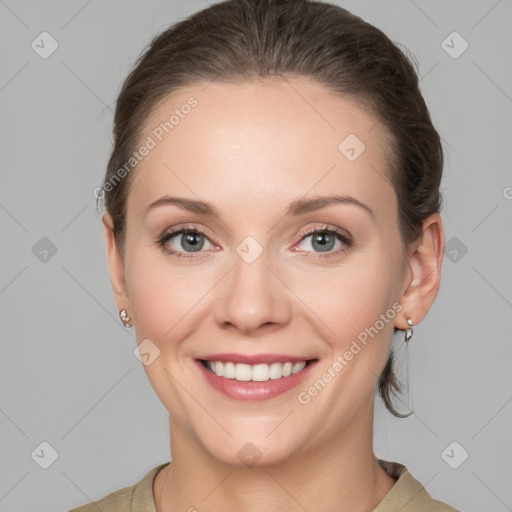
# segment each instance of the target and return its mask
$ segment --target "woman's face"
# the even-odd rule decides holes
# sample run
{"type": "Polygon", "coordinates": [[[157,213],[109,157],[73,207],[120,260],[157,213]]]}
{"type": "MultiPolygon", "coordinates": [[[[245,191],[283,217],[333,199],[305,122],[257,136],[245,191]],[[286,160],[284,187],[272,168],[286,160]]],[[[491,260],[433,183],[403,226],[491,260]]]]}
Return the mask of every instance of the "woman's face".
{"type": "Polygon", "coordinates": [[[388,356],[393,325],[406,314],[399,302],[411,279],[399,231],[396,195],[388,179],[390,174],[387,133],[381,123],[354,104],[305,79],[279,80],[250,83],[197,85],[166,99],[149,120],[141,145],[147,146],[133,177],[127,205],[126,251],[123,272],[127,309],[135,324],[137,343],[142,343],[144,368],[153,387],[170,414],[173,440],[182,443],[191,442],[203,452],[230,464],[271,464],[340,439],[340,432],[357,435],[371,432],[374,389],[388,356]],[[170,235],[185,228],[194,232],[170,235]]]}

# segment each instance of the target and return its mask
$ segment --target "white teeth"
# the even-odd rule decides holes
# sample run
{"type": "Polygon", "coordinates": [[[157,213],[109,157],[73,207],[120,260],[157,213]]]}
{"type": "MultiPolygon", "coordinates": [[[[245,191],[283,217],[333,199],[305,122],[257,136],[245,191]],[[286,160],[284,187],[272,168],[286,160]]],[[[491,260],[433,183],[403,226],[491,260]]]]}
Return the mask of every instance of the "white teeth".
{"type": "Polygon", "coordinates": [[[251,371],[251,366],[247,364],[236,364],[235,367],[235,379],[239,381],[250,381],[252,372],[251,371]]]}
{"type": "Polygon", "coordinates": [[[292,374],[295,374],[303,370],[306,364],[305,362],[299,362],[294,364],[292,370],[292,374]]]}
{"type": "Polygon", "coordinates": [[[273,379],[278,379],[298,373],[304,369],[306,365],[306,361],[294,363],[290,362],[283,363],[261,364],[252,365],[241,363],[214,361],[207,361],[207,368],[218,376],[239,381],[251,381],[264,382],[273,379]]]}
{"type": "Polygon", "coordinates": [[[223,375],[225,378],[234,379],[236,374],[235,369],[235,364],[231,362],[228,362],[224,363],[224,375],[223,375]]]}
{"type": "Polygon", "coordinates": [[[270,379],[277,379],[282,378],[283,374],[282,369],[282,364],[280,363],[272,363],[269,367],[269,375],[270,379]]]}
{"type": "Polygon", "coordinates": [[[255,381],[265,381],[269,380],[270,376],[270,374],[269,365],[265,364],[257,364],[259,365],[254,365],[252,368],[252,380],[255,381]]]}
{"type": "Polygon", "coordinates": [[[288,377],[292,372],[293,364],[290,362],[286,362],[283,366],[283,367],[282,371],[283,377],[288,377]]]}

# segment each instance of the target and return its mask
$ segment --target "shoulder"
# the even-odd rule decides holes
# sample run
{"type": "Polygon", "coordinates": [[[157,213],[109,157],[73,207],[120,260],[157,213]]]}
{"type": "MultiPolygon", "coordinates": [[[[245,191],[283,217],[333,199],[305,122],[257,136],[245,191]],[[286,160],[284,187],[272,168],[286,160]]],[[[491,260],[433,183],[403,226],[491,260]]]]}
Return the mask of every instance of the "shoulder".
{"type": "Polygon", "coordinates": [[[389,475],[396,479],[396,483],[383,500],[373,512],[391,512],[397,510],[404,512],[458,512],[456,509],[447,504],[432,498],[425,488],[409,471],[404,465],[394,462],[379,460],[380,465],[384,468],[389,475]]]}
{"type": "Polygon", "coordinates": [[[155,508],[152,488],[154,478],[159,470],[170,463],[165,463],[153,468],[138,482],[131,486],[128,486],[113,492],[96,501],[72,509],[67,512],[96,512],[100,511],[119,512],[131,512],[136,510],[138,512],[156,512],[155,508]]]}
{"type": "Polygon", "coordinates": [[[135,486],[126,487],[111,493],[99,500],[80,506],[69,511],[70,512],[98,512],[98,510],[107,510],[110,512],[130,512],[133,492],[135,486]]]}

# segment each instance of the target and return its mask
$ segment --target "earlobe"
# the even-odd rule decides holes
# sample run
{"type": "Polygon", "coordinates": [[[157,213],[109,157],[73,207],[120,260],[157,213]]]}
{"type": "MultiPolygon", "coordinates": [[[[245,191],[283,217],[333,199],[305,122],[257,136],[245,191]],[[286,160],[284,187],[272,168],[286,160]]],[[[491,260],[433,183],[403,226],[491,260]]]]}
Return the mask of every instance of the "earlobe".
{"type": "Polygon", "coordinates": [[[122,299],[128,296],[126,285],[124,267],[124,262],[115,239],[113,228],[113,220],[109,213],[104,213],[102,220],[104,228],[107,252],[109,269],[113,291],[118,309],[126,308],[125,300],[122,299]]]}
{"type": "Polygon", "coordinates": [[[438,294],[440,283],[442,262],[444,253],[444,232],[441,218],[439,214],[432,214],[423,222],[423,232],[421,238],[410,255],[408,261],[407,282],[400,301],[403,307],[402,314],[396,320],[395,326],[400,329],[406,329],[408,319],[412,319],[415,326],[423,320],[438,294]]]}

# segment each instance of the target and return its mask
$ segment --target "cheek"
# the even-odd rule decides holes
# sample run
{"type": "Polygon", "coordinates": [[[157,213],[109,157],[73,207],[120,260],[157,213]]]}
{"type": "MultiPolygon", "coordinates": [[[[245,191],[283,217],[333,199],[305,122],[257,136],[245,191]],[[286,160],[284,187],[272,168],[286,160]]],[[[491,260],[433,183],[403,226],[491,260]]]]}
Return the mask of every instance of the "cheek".
{"type": "Polygon", "coordinates": [[[132,248],[126,261],[126,277],[132,318],[136,327],[137,344],[150,340],[155,345],[149,344],[153,360],[143,368],[155,392],[166,408],[178,418],[185,418],[187,410],[194,407],[187,403],[180,385],[182,372],[181,368],[183,352],[187,346],[187,339],[192,338],[194,330],[197,326],[195,319],[201,307],[201,299],[212,286],[204,277],[202,278],[188,268],[172,265],[163,257],[158,254],[156,249],[132,248]]]}
{"type": "Polygon", "coordinates": [[[169,268],[147,269],[140,273],[131,281],[130,300],[134,322],[137,327],[138,336],[154,338],[156,343],[162,343],[166,340],[183,337],[184,331],[191,323],[200,306],[198,303],[210,287],[207,281],[200,279],[189,271],[185,273],[177,272],[169,268]]]}
{"type": "Polygon", "coordinates": [[[172,264],[160,250],[154,247],[138,246],[134,245],[127,250],[126,269],[126,279],[128,292],[130,300],[131,315],[137,328],[137,337],[139,341],[145,338],[155,339],[155,343],[162,344],[164,339],[176,337],[177,332],[183,328],[194,314],[194,306],[206,292],[209,288],[206,272],[192,270],[185,265],[172,264]]]}
{"type": "MultiPolygon", "coordinates": [[[[324,268],[313,271],[296,273],[291,287],[317,318],[315,324],[321,322],[324,326],[322,332],[333,347],[340,348],[367,328],[374,325],[381,315],[390,309],[398,298],[397,264],[382,258],[368,258],[355,265],[343,265],[329,269],[324,268]]],[[[383,331],[388,332],[389,325],[383,331]]]]}

